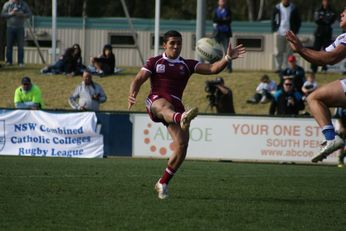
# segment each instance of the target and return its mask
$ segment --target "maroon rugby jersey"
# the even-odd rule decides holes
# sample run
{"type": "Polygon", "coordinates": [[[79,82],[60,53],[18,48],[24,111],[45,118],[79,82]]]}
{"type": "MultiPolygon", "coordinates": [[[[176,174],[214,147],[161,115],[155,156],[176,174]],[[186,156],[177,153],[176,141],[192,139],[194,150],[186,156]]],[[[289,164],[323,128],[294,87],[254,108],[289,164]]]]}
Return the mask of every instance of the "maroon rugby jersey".
{"type": "Polygon", "coordinates": [[[164,54],[158,56],[148,59],[146,63],[142,69],[150,72],[151,74],[150,78],[151,84],[151,90],[150,94],[163,95],[171,95],[177,97],[181,99],[185,88],[189,78],[195,71],[196,66],[200,63],[195,60],[190,59],[186,60],[179,56],[177,59],[170,59],[164,54]]]}

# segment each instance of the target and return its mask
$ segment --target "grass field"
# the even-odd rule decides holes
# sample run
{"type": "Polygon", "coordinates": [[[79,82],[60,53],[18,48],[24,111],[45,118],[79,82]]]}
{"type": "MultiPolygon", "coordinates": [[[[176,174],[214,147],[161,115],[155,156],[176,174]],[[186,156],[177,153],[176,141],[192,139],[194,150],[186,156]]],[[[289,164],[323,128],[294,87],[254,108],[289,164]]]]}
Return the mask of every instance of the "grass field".
{"type": "MultiPolygon", "coordinates": [[[[0,68],[0,107],[10,108],[14,107],[13,103],[14,91],[20,85],[20,81],[23,76],[27,75],[31,77],[34,83],[40,86],[43,93],[43,97],[46,109],[71,109],[67,101],[68,98],[76,86],[81,81],[81,77],[68,78],[63,75],[40,75],[39,71],[42,65],[26,65],[24,69],[19,69],[15,66],[0,68]]],[[[268,114],[269,104],[250,105],[245,103],[247,99],[252,96],[259,81],[260,76],[266,73],[273,79],[278,82],[278,77],[276,73],[265,71],[236,71],[231,74],[224,72],[217,75],[205,76],[194,74],[191,78],[186,88],[183,99],[185,104],[191,106],[198,106],[201,112],[205,112],[208,103],[204,89],[206,80],[210,80],[220,76],[225,79],[225,84],[231,88],[233,92],[235,109],[237,114],[268,114]]],[[[140,67],[121,67],[125,69],[121,74],[114,76],[109,76],[102,78],[94,77],[94,80],[102,85],[108,97],[107,102],[101,105],[101,110],[114,111],[127,111],[127,98],[130,84],[140,67]]],[[[139,102],[133,107],[133,111],[145,111],[144,101],[149,91],[149,80],[141,90],[137,98],[139,102]]],[[[321,85],[342,77],[340,74],[323,74],[319,73],[317,76],[317,82],[321,85]]]]}
{"type": "Polygon", "coordinates": [[[91,159],[0,157],[0,230],[156,230],[295,230],[346,230],[346,190],[345,169],[328,166],[253,164],[198,161],[186,161],[170,184],[170,198],[163,201],[158,199],[153,189],[155,183],[166,165],[166,160],[135,159],[125,158],[91,159]]]}

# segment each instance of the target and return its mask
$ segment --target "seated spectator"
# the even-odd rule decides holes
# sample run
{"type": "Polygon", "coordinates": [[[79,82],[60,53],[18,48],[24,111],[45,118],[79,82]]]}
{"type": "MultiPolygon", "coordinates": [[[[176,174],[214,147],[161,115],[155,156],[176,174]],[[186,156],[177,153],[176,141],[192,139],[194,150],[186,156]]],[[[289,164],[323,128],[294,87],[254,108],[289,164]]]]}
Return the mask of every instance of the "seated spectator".
{"type": "Polygon", "coordinates": [[[276,81],[270,80],[269,76],[265,74],[260,78],[260,82],[256,89],[256,92],[254,96],[248,100],[247,99],[247,103],[256,104],[260,102],[261,103],[266,103],[270,101],[273,97],[272,94],[276,91],[277,87],[276,81]]]}
{"type": "Polygon", "coordinates": [[[282,89],[283,87],[284,77],[289,76],[293,77],[293,82],[296,90],[302,93],[302,88],[303,84],[305,81],[305,71],[301,66],[297,65],[296,57],[294,55],[290,55],[289,57],[288,55],[288,67],[281,72],[280,75],[280,82],[278,88],[278,89],[282,89]]]}
{"type": "Polygon", "coordinates": [[[92,57],[90,61],[91,61],[91,66],[88,67],[91,72],[100,76],[110,75],[114,73],[115,65],[115,57],[112,51],[112,47],[110,44],[106,44],[104,47],[101,55],[97,57],[92,57]]]}
{"type": "Polygon", "coordinates": [[[84,71],[83,74],[83,81],[77,86],[72,94],[68,100],[70,105],[73,109],[84,111],[88,110],[91,111],[98,111],[100,106],[100,104],[105,102],[107,98],[103,89],[100,85],[95,82],[93,82],[91,73],[84,71]]]}
{"type": "Polygon", "coordinates": [[[31,83],[31,79],[26,76],[22,78],[21,83],[22,85],[15,90],[14,101],[15,107],[19,109],[41,109],[43,105],[42,98],[42,96],[40,88],[36,85],[31,83]]]}
{"type": "Polygon", "coordinates": [[[272,115],[298,115],[300,110],[303,110],[305,106],[304,107],[304,102],[302,99],[302,94],[296,90],[295,90],[293,82],[293,80],[289,78],[285,79],[283,85],[283,89],[277,91],[274,95],[272,102],[270,106],[269,114],[272,115]]]}
{"type": "Polygon", "coordinates": [[[79,45],[80,44],[75,44],[71,47],[66,49],[65,53],[63,54],[55,64],[47,66],[41,70],[42,75],[43,74],[65,74],[69,76],[73,76],[82,74],[82,73],[85,68],[86,67],[82,64],[81,49],[79,45]]]}
{"type": "Polygon", "coordinates": [[[315,77],[315,73],[311,72],[309,73],[308,74],[307,79],[304,83],[302,87],[302,91],[304,95],[304,100],[305,100],[307,96],[315,90],[317,89],[318,85],[315,77]]]}

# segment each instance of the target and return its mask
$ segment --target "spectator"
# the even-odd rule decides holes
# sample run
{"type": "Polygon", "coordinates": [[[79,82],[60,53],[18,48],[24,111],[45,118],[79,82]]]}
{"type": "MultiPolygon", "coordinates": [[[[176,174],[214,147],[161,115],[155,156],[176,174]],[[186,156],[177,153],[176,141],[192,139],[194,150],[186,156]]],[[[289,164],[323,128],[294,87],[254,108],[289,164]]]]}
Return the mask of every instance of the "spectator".
{"type": "Polygon", "coordinates": [[[284,70],[281,72],[280,77],[281,81],[280,79],[279,89],[282,89],[283,86],[282,85],[285,77],[289,77],[288,76],[293,78],[294,85],[296,89],[297,90],[302,93],[302,87],[305,81],[305,71],[301,66],[297,65],[296,57],[294,55],[290,55],[289,57],[288,55],[288,67],[284,70]]]}
{"type": "Polygon", "coordinates": [[[1,16],[7,19],[7,32],[6,65],[12,65],[13,61],[13,46],[16,42],[18,49],[18,63],[19,67],[24,67],[24,25],[27,18],[31,17],[32,13],[27,3],[21,0],[8,0],[4,5],[2,9],[1,16]]]}
{"type": "Polygon", "coordinates": [[[270,101],[273,97],[273,95],[277,88],[277,85],[275,81],[274,80],[270,80],[269,76],[265,74],[260,78],[260,82],[257,87],[255,95],[246,102],[252,104],[262,103],[266,103],[270,101]]]}
{"type": "Polygon", "coordinates": [[[285,37],[287,31],[292,30],[296,34],[298,33],[301,25],[301,21],[300,14],[296,5],[289,0],[282,0],[281,3],[277,4],[273,10],[271,22],[272,26],[272,32],[274,32],[274,37],[276,46],[275,57],[276,62],[275,64],[277,74],[282,71],[283,62],[288,55],[292,54],[292,50],[289,47],[289,45],[285,37]]]}
{"type": "Polygon", "coordinates": [[[302,87],[302,91],[304,95],[303,98],[305,100],[307,96],[315,90],[316,90],[318,86],[315,75],[313,72],[310,72],[307,77],[307,79],[304,83],[302,87]]]}
{"type": "MultiPolygon", "coordinates": [[[[315,37],[314,42],[313,49],[318,51],[323,50],[327,47],[328,47],[332,40],[332,31],[333,33],[332,24],[336,21],[337,17],[337,14],[332,8],[329,2],[329,0],[322,0],[322,2],[320,8],[315,11],[314,16],[315,23],[317,24],[317,27],[315,31],[314,36],[315,37]]],[[[315,74],[317,71],[318,67],[317,65],[312,63],[311,65],[311,69],[315,74]]],[[[327,66],[325,65],[321,67],[323,71],[327,71],[327,66]]]]}
{"type": "Polygon", "coordinates": [[[217,113],[229,113],[233,114],[235,113],[233,101],[233,94],[230,88],[228,88],[224,83],[224,79],[222,78],[217,79],[219,80],[220,84],[216,85],[216,91],[215,96],[216,94],[216,109],[217,113]]]}
{"type": "MultiPolygon", "coordinates": [[[[213,23],[215,40],[220,43],[223,47],[224,49],[224,53],[226,53],[229,42],[232,35],[231,22],[232,24],[232,14],[230,10],[227,6],[225,0],[218,0],[218,7],[215,8],[213,14],[213,23]]],[[[228,72],[232,72],[232,63],[231,61],[227,64],[227,68],[228,72]]]]}
{"type": "Polygon", "coordinates": [[[36,85],[31,83],[31,79],[29,77],[25,76],[26,77],[23,77],[21,81],[22,85],[15,90],[14,101],[15,107],[19,109],[41,109],[43,105],[42,96],[40,88],[36,85]]]}
{"type": "Polygon", "coordinates": [[[86,111],[86,110],[93,111],[98,111],[100,106],[100,104],[105,102],[107,98],[103,89],[100,85],[92,81],[92,76],[89,72],[85,71],[83,73],[83,81],[77,86],[72,94],[69,99],[69,103],[72,108],[77,110],[86,111]]]}
{"type": "Polygon", "coordinates": [[[304,110],[304,103],[302,99],[302,94],[299,92],[295,90],[292,79],[285,79],[283,85],[283,89],[277,91],[274,95],[270,108],[269,114],[272,115],[298,115],[300,110],[304,110]]]}
{"type": "Polygon", "coordinates": [[[114,73],[115,65],[115,57],[112,51],[112,47],[110,44],[106,44],[103,49],[103,50],[102,54],[98,57],[92,57],[91,59],[91,63],[92,67],[90,68],[92,72],[96,74],[101,76],[113,74],[114,73]]]}
{"type": "Polygon", "coordinates": [[[80,75],[85,68],[83,64],[82,65],[81,49],[79,45],[80,44],[75,44],[71,47],[65,50],[65,52],[54,65],[50,65],[42,69],[41,72],[43,74],[49,74],[47,73],[56,74],[65,74],[71,76],[80,75]]]}

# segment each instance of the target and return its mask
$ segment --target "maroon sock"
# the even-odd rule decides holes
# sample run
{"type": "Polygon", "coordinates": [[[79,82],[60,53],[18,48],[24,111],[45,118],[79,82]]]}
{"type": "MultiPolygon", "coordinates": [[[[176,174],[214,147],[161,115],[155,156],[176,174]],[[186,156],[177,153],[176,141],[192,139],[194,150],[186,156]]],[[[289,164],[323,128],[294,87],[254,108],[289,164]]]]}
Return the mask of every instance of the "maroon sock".
{"type": "Polygon", "coordinates": [[[174,123],[179,124],[180,124],[181,119],[182,115],[182,114],[177,112],[173,114],[173,119],[174,123]]]}
{"type": "Polygon", "coordinates": [[[163,184],[168,184],[171,179],[174,175],[175,174],[175,170],[169,166],[165,169],[165,171],[163,175],[160,180],[160,183],[163,184]]]}

